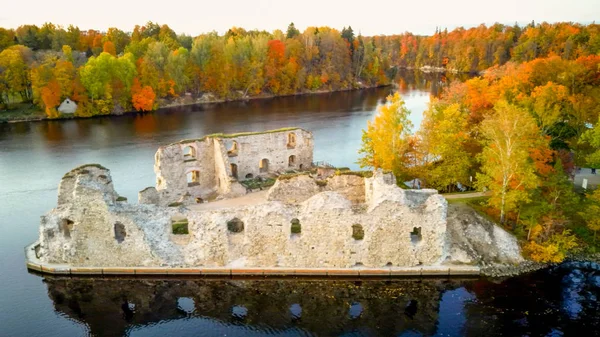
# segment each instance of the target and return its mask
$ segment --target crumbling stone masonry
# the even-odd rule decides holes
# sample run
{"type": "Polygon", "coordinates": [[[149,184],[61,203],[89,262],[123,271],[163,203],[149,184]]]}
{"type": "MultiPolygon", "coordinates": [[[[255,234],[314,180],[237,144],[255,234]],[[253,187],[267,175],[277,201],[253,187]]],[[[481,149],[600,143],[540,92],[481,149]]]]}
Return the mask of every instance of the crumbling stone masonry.
{"type": "Polygon", "coordinates": [[[247,190],[238,182],[246,179],[271,176],[275,173],[283,173],[290,170],[310,169],[313,159],[313,134],[300,128],[286,128],[283,129],[252,133],[241,133],[228,135],[222,134],[209,135],[199,139],[185,140],[158,148],[155,158],[156,187],[143,190],[139,194],[139,203],[166,205],[178,202],[185,204],[191,204],[221,197],[231,198],[245,194],[247,190]]]}

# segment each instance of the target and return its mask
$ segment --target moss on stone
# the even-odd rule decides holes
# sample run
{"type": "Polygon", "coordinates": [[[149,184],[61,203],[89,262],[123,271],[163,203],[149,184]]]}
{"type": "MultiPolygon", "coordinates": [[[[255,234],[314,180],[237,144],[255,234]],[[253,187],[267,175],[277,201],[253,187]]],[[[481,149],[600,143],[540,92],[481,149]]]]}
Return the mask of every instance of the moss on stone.
{"type": "Polygon", "coordinates": [[[240,137],[257,135],[275,133],[290,131],[302,129],[298,127],[287,127],[283,128],[258,132],[245,132],[229,134],[219,133],[210,134],[200,138],[192,139],[187,139],[176,142],[168,145],[181,144],[185,144],[194,142],[199,141],[204,141],[209,138],[235,138],[240,137]]]}
{"type": "Polygon", "coordinates": [[[336,170],[335,175],[339,176],[344,175],[352,175],[361,177],[366,178],[370,178],[373,176],[373,172],[371,171],[346,171],[336,170]]]}
{"type": "Polygon", "coordinates": [[[169,204],[168,203],[168,207],[178,207],[183,205],[183,203],[181,202],[174,202],[169,204]]]}
{"type": "Polygon", "coordinates": [[[116,201],[127,201],[128,199],[126,197],[120,196],[118,197],[117,197],[116,201]]]}
{"type": "Polygon", "coordinates": [[[317,180],[315,181],[316,183],[319,187],[323,187],[327,186],[327,180],[317,180]]]}
{"type": "Polygon", "coordinates": [[[89,170],[85,170],[85,168],[93,167],[96,168],[108,171],[109,170],[105,167],[99,164],[93,163],[89,164],[85,164],[77,167],[66,173],[63,177],[63,179],[66,178],[70,178],[77,174],[85,174],[89,173],[89,170]]]}

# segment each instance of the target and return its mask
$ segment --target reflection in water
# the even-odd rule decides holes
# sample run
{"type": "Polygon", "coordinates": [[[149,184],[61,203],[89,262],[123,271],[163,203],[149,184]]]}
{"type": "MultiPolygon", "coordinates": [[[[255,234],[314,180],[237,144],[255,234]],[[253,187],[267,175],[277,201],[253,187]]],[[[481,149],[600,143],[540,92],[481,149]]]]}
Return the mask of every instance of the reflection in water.
{"type": "Polygon", "coordinates": [[[91,334],[98,336],[158,336],[169,335],[176,331],[178,336],[196,336],[200,330],[207,336],[499,336],[523,336],[570,335],[580,328],[587,332],[599,331],[600,319],[597,315],[599,305],[596,300],[600,287],[600,274],[597,268],[564,266],[498,282],[492,282],[482,279],[460,280],[433,279],[380,281],[376,280],[287,280],[283,279],[241,280],[192,279],[174,280],[45,278],[49,294],[57,311],[88,326],[91,334]],[[573,305],[574,297],[577,304],[577,315],[573,317],[568,308],[573,305]],[[571,297],[564,297],[565,292],[571,292],[571,297]]]}
{"type": "Polygon", "coordinates": [[[366,335],[389,336],[412,330],[428,336],[435,332],[440,298],[445,291],[459,286],[458,281],[430,280],[426,281],[410,280],[388,282],[384,281],[296,280],[203,280],[68,279],[47,277],[48,292],[54,303],[56,310],[88,325],[91,333],[97,336],[120,336],[128,333],[132,336],[158,336],[163,334],[165,325],[176,329],[179,335],[192,335],[199,328],[212,332],[222,331],[229,336],[286,335],[333,336],[360,330],[366,335]],[[420,303],[418,310],[414,309],[409,317],[402,314],[407,306],[416,301],[420,303]]]}

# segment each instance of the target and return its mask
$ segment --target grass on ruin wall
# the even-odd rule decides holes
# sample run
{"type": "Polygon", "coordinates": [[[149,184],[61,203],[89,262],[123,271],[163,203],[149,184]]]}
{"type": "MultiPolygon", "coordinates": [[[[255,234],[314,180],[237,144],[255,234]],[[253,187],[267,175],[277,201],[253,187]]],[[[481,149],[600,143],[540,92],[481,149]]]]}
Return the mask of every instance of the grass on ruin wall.
{"type": "Polygon", "coordinates": [[[187,139],[176,142],[168,145],[181,144],[185,144],[194,142],[199,141],[203,141],[209,138],[234,138],[248,136],[276,133],[297,130],[302,129],[298,127],[287,127],[283,128],[258,132],[245,132],[229,134],[220,133],[216,133],[207,135],[200,138],[192,139],[187,139]]]}
{"type": "Polygon", "coordinates": [[[92,164],[85,164],[77,167],[66,173],[63,177],[63,179],[68,178],[74,177],[75,174],[80,173],[89,173],[84,169],[89,167],[93,167],[104,170],[108,170],[107,168],[99,164],[95,163],[90,163],[92,164]]]}

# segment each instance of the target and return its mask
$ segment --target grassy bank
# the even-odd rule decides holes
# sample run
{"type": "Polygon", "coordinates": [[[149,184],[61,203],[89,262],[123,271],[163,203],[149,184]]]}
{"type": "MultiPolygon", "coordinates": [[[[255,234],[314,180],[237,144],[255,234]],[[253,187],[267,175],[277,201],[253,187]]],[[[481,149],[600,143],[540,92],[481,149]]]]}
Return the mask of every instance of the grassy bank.
{"type": "Polygon", "coordinates": [[[31,103],[18,103],[9,108],[0,110],[0,122],[28,121],[41,120],[46,117],[45,113],[37,106],[31,103]]]}

